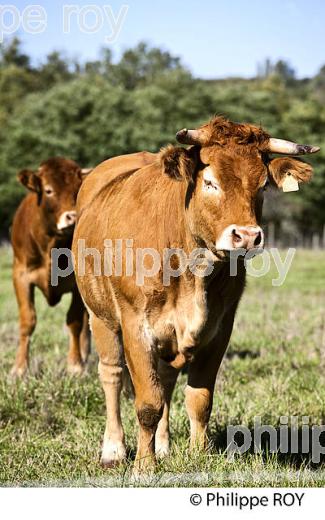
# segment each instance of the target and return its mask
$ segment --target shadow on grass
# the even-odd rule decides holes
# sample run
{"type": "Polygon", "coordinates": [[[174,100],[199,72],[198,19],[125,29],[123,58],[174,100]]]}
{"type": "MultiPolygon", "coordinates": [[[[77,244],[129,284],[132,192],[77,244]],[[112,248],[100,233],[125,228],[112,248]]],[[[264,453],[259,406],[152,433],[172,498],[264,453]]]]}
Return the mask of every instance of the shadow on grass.
{"type": "Polygon", "coordinates": [[[260,353],[258,352],[251,352],[253,351],[247,349],[245,350],[233,350],[230,348],[231,349],[226,352],[225,358],[228,359],[233,359],[235,358],[244,359],[248,358],[253,359],[260,357],[260,353]]]}
{"type": "Polygon", "coordinates": [[[212,450],[224,453],[236,457],[244,457],[249,454],[257,454],[262,458],[263,462],[268,462],[270,458],[275,459],[278,464],[297,470],[302,469],[307,467],[312,470],[325,469],[325,431],[319,431],[320,426],[294,427],[288,426],[285,431],[282,426],[276,427],[271,425],[269,428],[272,432],[264,431],[263,423],[260,427],[260,433],[253,427],[243,426],[245,434],[237,430],[234,422],[233,430],[229,430],[229,426],[219,427],[210,435],[210,445],[212,450]],[[237,445],[239,453],[235,455],[237,445]]]}

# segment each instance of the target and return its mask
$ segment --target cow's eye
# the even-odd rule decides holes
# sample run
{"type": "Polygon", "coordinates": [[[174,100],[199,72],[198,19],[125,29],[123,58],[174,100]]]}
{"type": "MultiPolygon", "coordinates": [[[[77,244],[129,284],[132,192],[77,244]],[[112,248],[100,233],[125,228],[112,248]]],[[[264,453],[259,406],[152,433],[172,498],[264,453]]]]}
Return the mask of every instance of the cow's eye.
{"type": "Polygon", "coordinates": [[[46,195],[48,196],[52,196],[54,194],[54,190],[51,187],[47,186],[44,190],[46,195]]]}
{"type": "Polygon", "coordinates": [[[204,179],[204,187],[209,190],[218,190],[218,185],[210,179],[204,179]]]}

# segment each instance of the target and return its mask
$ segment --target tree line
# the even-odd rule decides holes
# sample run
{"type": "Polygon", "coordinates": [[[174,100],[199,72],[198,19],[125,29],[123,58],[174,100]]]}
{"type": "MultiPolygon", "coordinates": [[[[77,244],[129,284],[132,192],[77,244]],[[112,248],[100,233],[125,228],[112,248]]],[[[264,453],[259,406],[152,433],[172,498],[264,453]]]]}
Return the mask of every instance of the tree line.
{"type": "Polygon", "coordinates": [[[142,150],[157,151],[162,146],[175,141],[175,133],[180,128],[197,126],[215,114],[222,114],[233,120],[260,124],[274,136],[321,146],[321,152],[308,160],[314,165],[315,175],[311,183],[296,193],[287,194],[272,192],[268,193],[265,216],[266,223],[271,222],[283,233],[321,232],[325,221],[325,64],[313,78],[297,79],[293,68],[285,62],[272,63],[268,60],[259,65],[256,77],[251,79],[204,80],[194,77],[178,58],[165,51],[140,43],[134,48],[126,50],[117,62],[109,49],[102,49],[98,60],[81,63],[54,51],[41,64],[33,65],[29,56],[24,53],[20,41],[16,38],[0,45],[0,236],[8,236],[13,214],[25,192],[16,179],[17,170],[24,168],[37,168],[41,161],[55,155],[62,155],[74,159],[83,167],[93,166],[112,156],[142,150]]]}

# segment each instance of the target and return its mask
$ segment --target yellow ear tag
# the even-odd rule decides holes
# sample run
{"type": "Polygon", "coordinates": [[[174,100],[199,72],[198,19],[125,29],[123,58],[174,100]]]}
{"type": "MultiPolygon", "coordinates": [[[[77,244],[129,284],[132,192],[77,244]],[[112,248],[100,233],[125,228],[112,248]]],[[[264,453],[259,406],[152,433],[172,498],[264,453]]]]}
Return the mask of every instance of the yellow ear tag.
{"type": "Polygon", "coordinates": [[[283,192],[287,192],[298,191],[299,189],[299,185],[297,180],[293,177],[291,173],[287,173],[282,185],[283,192]]]}

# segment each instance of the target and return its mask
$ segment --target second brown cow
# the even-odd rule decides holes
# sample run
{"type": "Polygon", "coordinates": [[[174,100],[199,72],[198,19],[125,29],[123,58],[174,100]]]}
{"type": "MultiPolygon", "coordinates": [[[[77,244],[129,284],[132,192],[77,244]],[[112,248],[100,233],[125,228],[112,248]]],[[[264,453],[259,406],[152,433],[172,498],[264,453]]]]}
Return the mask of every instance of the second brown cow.
{"type": "MultiPolygon", "coordinates": [[[[73,374],[81,373],[89,352],[90,340],[87,314],[76,285],[74,273],[60,280],[56,287],[51,284],[51,248],[70,248],[76,217],[75,205],[78,192],[82,182],[82,170],[74,161],[59,157],[55,157],[43,162],[37,172],[23,169],[18,176],[19,180],[30,192],[23,200],[15,214],[12,230],[12,243],[14,254],[13,279],[19,310],[20,339],[15,362],[12,373],[20,377],[25,373],[28,367],[30,340],[36,325],[36,314],[34,298],[35,287],[40,289],[50,306],[56,305],[65,293],[72,292],[72,300],[67,315],[67,325],[70,337],[68,359],[68,371],[73,374]]],[[[62,255],[61,262],[66,261],[66,257],[62,255]]]]}

